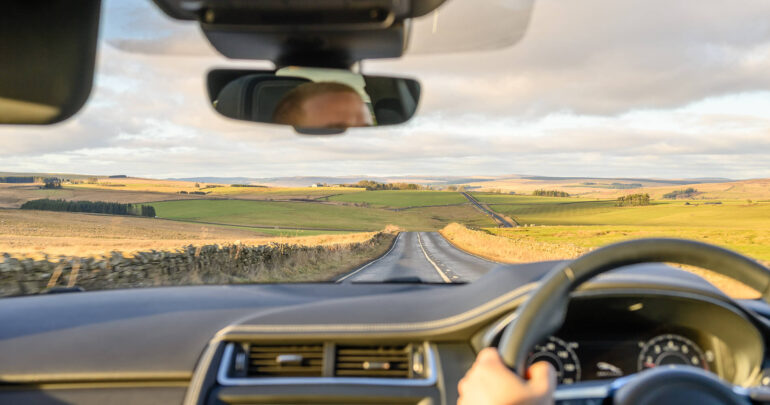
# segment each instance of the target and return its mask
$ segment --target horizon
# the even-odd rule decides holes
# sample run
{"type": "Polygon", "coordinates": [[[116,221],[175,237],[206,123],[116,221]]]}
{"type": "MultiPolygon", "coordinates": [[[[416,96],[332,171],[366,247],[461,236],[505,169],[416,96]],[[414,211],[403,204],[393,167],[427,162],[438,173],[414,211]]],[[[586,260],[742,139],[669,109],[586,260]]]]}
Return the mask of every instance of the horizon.
{"type": "Polygon", "coordinates": [[[698,181],[709,181],[713,180],[730,182],[768,179],[769,177],[741,178],[715,177],[657,177],[635,176],[630,177],[624,176],[613,177],[597,176],[567,176],[511,173],[498,175],[488,174],[448,175],[424,174],[397,174],[387,175],[359,174],[332,175],[324,174],[305,174],[281,176],[260,176],[238,175],[225,176],[205,175],[192,175],[176,177],[162,177],[150,175],[136,175],[124,173],[103,173],[99,174],[91,173],[35,172],[27,172],[5,171],[0,170],[0,175],[11,176],[15,175],[24,176],[59,175],[91,176],[98,177],[123,176],[134,178],[157,180],[195,181],[195,179],[246,179],[253,180],[276,179],[305,178],[358,178],[397,179],[401,178],[408,179],[469,179],[476,178],[481,179],[485,178],[496,179],[528,179],[575,180],[586,179],[609,180],[650,180],[683,181],[689,180],[698,181]]]}

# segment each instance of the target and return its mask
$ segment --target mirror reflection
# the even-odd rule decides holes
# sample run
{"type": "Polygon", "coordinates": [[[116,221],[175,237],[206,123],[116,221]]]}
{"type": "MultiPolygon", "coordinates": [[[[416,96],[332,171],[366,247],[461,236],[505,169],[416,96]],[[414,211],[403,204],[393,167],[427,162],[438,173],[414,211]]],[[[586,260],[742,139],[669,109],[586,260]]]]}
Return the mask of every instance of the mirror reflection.
{"type": "Polygon", "coordinates": [[[400,124],[409,120],[415,113],[420,95],[420,85],[416,80],[381,76],[367,76],[353,73],[347,70],[299,67],[287,67],[274,71],[214,70],[208,76],[209,95],[215,110],[227,117],[247,121],[293,126],[299,130],[318,130],[331,129],[342,130],[353,127],[367,127],[400,124]]]}

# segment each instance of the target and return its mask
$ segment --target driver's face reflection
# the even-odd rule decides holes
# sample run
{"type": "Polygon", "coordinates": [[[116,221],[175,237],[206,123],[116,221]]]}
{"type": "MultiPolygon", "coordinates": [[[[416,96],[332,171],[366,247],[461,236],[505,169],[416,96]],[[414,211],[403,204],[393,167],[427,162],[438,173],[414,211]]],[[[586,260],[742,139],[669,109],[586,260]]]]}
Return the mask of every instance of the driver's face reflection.
{"type": "Polygon", "coordinates": [[[276,108],[274,116],[274,122],[304,128],[342,128],[372,126],[373,122],[369,109],[359,94],[352,87],[339,83],[322,82],[320,83],[306,83],[289,92],[281,101],[276,108]]]}

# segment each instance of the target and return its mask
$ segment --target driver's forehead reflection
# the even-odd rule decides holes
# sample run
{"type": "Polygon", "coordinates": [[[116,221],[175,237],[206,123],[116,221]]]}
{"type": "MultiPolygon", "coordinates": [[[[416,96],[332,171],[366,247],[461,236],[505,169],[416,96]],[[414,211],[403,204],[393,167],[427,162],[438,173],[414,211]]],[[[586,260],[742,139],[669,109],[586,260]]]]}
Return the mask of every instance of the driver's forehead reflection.
{"type": "Polygon", "coordinates": [[[275,123],[307,128],[341,128],[371,126],[373,121],[367,105],[355,89],[345,84],[334,82],[315,82],[302,84],[286,94],[277,105],[273,117],[275,123]]]}

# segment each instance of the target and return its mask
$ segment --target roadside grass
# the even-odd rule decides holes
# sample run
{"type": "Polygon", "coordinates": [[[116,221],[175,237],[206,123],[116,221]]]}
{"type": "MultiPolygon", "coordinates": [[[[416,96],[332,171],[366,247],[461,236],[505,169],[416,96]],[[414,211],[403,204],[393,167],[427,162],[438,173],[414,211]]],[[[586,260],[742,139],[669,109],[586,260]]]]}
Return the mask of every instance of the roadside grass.
{"type": "Polygon", "coordinates": [[[752,257],[758,260],[770,263],[770,228],[743,229],[737,228],[718,228],[699,226],[682,227],[678,226],[652,226],[594,225],[592,226],[547,226],[508,228],[490,228],[486,230],[495,235],[516,239],[529,239],[554,244],[566,244],[582,248],[594,248],[626,240],[644,238],[665,237],[691,239],[722,246],[752,257]]]}
{"type": "Polygon", "coordinates": [[[364,203],[376,207],[401,208],[409,207],[428,206],[460,204],[469,202],[464,196],[457,192],[439,191],[383,190],[378,190],[376,191],[362,191],[329,197],[328,201],[335,201],[353,203],[364,203]]]}
{"type": "Polygon", "coordinates": [[[238,226],[278,226],[302,228],[357,231],[355,230],[373,231],[384,228],[387,224],[393,224],[408,230],[437,230],[451,222],[457,222],[477,226],[495,226],[490,219],[469,206],[436,207],[402,211],[395,211],[376,208],[356,207],[316,203],[252,201],[244,200],[188,200],[153,203],[159,218],[196,222],[207,222],[238,226]]]}
{"type": "Polygon", "coordinates": [[[291,282],[329,282],[345,274],[386,253],[392,244],[396,234],[395,232],[385,232],[384,234],[370,235],[369,239],[354,243],[340,243],[332,245],[327,245],[325,249],[303,250],[296,251],[284,257],[279,257],[263,266],[257,276],[247,280],[250,282],[268,283],[291,282]]]}
{"type": "MultiPolygon", "coordinates": [[[[496,235],[488,231],[500,228],[488,228],[484,230],[473,230],[456,223],[451,223],[439,231],[444,237],[456,246],[461,249],[497,262],[508,263],[521,263],[552,260],[560,260],[575,257],[590,250],[584,247],[565,243],[551,243],[527,237],[521,237],[517,234],[496,235]]],[[[519,228],[505,228],[509,229],[521,229],[519,228]]]]}
{"type": "MultiPolygon", "coordinates": [[[[506,263],[521,263],[539,261],[572,259],[606,244],[624,240],[655,236],[686,237],[697,239],[696,235],[687,232],[679,233],[675,227],[641,231],[635,230],[626,232],[610,227],[596,227],[590,230],[583,226],[563,227],[548,226],[527,228],[473,230],[457,224],[451,224],[440,231],[442,235],[459,248],[474,254],[496,261],[506,263]]],[[[685,266],[679,266],[684,270],[699,275],[729,295],[735,298],[755,298],[759,296],[758,292],[737,281],[707,270],[685,266]]],[[[727,239],[715,240],[717,236],[728,236],[718,233],[701,240],[731,248],[743,253],[751,255],[749,251],[741,250],[747,246],[736,245],[730,246],[727,239]]],[[[767,247],[755,246],[763,250],[763,254],[769,254],[767,247]]],[[[770,237],[770,230],[762,236],[763,241],[770,237]]],[[[770,256],[752,256],[766,261],[770,256]]]]}

